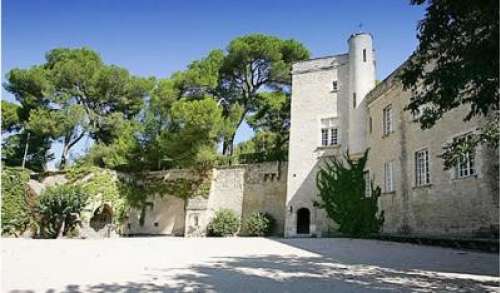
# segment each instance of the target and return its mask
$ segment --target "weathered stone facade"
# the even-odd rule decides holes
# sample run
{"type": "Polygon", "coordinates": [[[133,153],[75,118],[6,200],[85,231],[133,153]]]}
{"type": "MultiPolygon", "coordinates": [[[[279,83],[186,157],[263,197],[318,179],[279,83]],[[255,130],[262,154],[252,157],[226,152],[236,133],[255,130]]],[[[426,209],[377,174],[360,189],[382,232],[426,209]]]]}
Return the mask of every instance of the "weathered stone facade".
{"type": "Polygon", "coordinates": [[[377,185],[382,187],[383,193],[379,200],[379,209],[385,211],[384,233],[417,234],[448,236],[478,236],[498,233],[498,176],[498,155],[496,151],[481,146],[473,156],[473,160],[466,163],[470,170],[458,177],[454,169],[443,171],[443,160],[437,156],[442,153],[443,145],[458,136],[474,131],[484,121],[476,119],[465,123],[466,109],[460,108],[449,112],[431,129],[421,131],[412,114],[404,110],[412,93],[403,90],[402,86],[396,78],[400,68],[375,87],[375,58],[369,34],[361,33],[350,36],[348,53],[303,61],[294,65],[292,72],[292,99],[287,196],[286,237],[302,237],[326,235],[335,230],[335,224],[327,218],[325,212],[314,207],[313,203],[318,193],[315,182],[317,171],[326,156],[343,156],[347,150],[355,158],[369,147],[370,151],[366,170],[377,185]],[[419,178],[426,176],[424,184],[416,184],[416,152],[426,158],[419,157],[419,178]],[[390,117],[390,126],[383,131],[385,117],[390,117]],[[389,182],[390,188],[386,188],[386,172],[391,174],[389,182]],[[422,171],[421,165],[430,166],[422,171]]]}
{"type": "Polygon", "coordinates": [[[474,158],[475,174],[458,178],[455,168],[444,170],[443,160],[437,156],[443,152],[443,145],[451,141],[454,137],[475,131],[483,121],[476,119],[466,122],[462,121],[468,111],[465,106],[449,112],[430,129],[422,130],[411,113],[403,109],[410,102],[411,93],[403,90],[401,82],[395,77],[401,69],[398,69],[367,95],[369,118],[372,122],[372,130],[367,133],[370,156],[367,164],[370,175],[376,184],[382,187],[382,195],[379,199],[379,208],[385,211],[385,220],[383,231],[389,233],[476,236],[493,233],[498,230],[498,157],[495,151],[484,147],[477,149],[474,158]],[[416,182],[415,153],[420,150],[428,150],[429,160],[430,182],[417,187],[416,182]],[[393,171],[394,191],[386,192],[384,188],[384,163],[393,161],[393,171]],[[383,110],[389,106],[393,109],[393,131],[387,135],[383,135],[383,110]]]}
{"type": "MultiPolygon", "coordinates": [[[[139,222],[139,211],[133,209],[129,215],[126,234],[171,235],[183,235],[187,237],[206,236],[207,227],[217,210],[224,208],[233,210],[241,219],[243,224],[239,234],[245,235],[245,220],[252,213],[257,211],[270,214],[276,220],[275,235],[282,235],[284,230],[285,214],[286,186],[287,163],[269,162],[265,163],[214,168],[210,180],[210,189],[207,197],[197,196],[189,199],[185,208],[183,200],[171,195],[155,196],[152,207],[147,210],[143,226],[139,222]]],[[[178,170],[169,170],[160,175],[165,178],[174,172],[178,176],[189,176],[188,171],[178,170]]]]}

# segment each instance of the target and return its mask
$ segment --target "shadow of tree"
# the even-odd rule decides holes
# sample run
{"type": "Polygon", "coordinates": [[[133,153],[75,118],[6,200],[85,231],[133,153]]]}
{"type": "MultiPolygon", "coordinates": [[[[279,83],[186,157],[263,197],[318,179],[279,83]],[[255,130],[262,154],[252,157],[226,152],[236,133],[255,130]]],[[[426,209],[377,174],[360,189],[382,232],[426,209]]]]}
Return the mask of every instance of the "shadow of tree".
{"type": "Polygon", "coordinates": [[[69,285],[64,292],[70,293],[83,292],[103,293],[108,292],[261,292],[375,292],[383,291],[404,292],[490,292],[499,286],[497,278],[493,277],[425,271],[421,270],[401,270],[363,264],[356,265],[341,263],[329,257],[298,257],[291,255],[286,257],[273,255],[260,255],[253,257],[216,258],[205,264],[195,265],[186,269],[171,269],[153,268],[144,276],[152,281],[142,283],[130,282],[122,284],[102,284],[81,288],[77,285],[69,285]]]}
{"type": "MultiPolygon", "coordinates": [[[[186,267],[173,268],[165,266],[150,267],[134,281],[119,283],[104,283],[92,285],[67,285],[63,292],[69,293],[88,292],[94,293],[115,292],[293,292],[473,292],[497,292],[500,280],[488,267],[489,273],[453,267],[461,258],[450,254],[457,254],[456,250],[442,249],[444,264],[437,265],[436,252],[427,254],[424,247],[418,247],[422,258],[411,254],[415,254],[415,249],[407,245],[402,249],[391,249],[393,244],[382,242],[368,246],[359,239],[351,243],[348,239],[325,242],[339,245],[336,249],[324,245],[323,239],[273,239],[279,242],[309,251],[310,253],[284,255],[268,254],[251,255],[242,257],[214,257],[186,267]],[[372,249],[360,250],[358,246],[372,249]],[[430,257],[435,257],[434,261],[430,261],[430,257]]],[[[493,254],[478,254],[477,257],[498,257],[493,254]]],[[[46,293],[60,292],[50,289],[46,293]]],[[[34,291],[10,291],[27,293],[34,291]]]]}

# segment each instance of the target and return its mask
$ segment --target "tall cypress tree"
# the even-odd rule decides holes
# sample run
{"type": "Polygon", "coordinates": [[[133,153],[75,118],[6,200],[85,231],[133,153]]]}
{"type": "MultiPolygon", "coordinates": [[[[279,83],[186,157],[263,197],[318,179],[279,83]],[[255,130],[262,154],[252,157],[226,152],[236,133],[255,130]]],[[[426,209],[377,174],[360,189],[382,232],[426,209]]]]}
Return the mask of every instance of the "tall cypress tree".
{"type": "Polygon", "coordinates": [[[368,149],[360,159],[352,159],[347,152],[343,159],[332,158],[327,161],[317,174],[316,182],[319,192],[318,196],[320,200],[315,202],[315,206],[325,209],[329,217],[339,225],[339,232],[348,235],[356,237],[379,232],[384,220],[383,211],[378,212],[377,200],[381,193],[380,187],[374,185],[372,181],[366,182],[364,176],[364,172],[368,156],[368,149]],[[366,197],[366,184],[370,184],[371,195],[366,197]]]}

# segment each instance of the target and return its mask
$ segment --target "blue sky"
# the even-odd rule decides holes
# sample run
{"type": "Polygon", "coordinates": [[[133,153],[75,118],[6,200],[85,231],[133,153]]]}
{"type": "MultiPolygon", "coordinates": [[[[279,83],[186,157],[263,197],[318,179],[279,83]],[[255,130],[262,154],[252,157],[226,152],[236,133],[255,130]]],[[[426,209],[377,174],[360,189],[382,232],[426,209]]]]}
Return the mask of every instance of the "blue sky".
{"type": "MultiPolygon", "coordinates": [[[[285,0],[231,1],[213,0],[207,1],[125,0],[2,0],[2,75],[16,67],[26,67],[44,62],[44,52],[57,47],[75,47],[88,46],[99,52],[106,63],[121,65],[136,75],[166,77],[177,70],[181,70],[192,61],[204,56],[212,49],[225,47],[231,39],[241,35],[258,32],[301,41],[311,52],[313,57],[342,53],[347,50],[347,39],[351,33],[358,31],[361,23],[363,30],[373,34],[377,61],[377,79],[383,79],[405,60],[416,47],[416,24],[424,15],[424,8],[409,5],[409,0],[353,0],[303,1],[285,0]]],[[[252,131],[245,126],[238,131],[237,141],[248,139],[252,131]]],[[[2,89],[2,97],[12,101],[11,96],[2,89]]],[[[89,141],[81,143],[79,150],[89,145],[89,141]]]]}

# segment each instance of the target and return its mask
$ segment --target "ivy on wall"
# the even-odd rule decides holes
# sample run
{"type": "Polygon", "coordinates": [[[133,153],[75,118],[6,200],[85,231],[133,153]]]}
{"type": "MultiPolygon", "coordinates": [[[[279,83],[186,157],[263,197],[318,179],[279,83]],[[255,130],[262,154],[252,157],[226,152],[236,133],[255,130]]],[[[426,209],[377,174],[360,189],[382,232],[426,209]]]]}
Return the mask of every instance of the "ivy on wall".
{"type": "Polygon", "coordinates": [[[17,236],[25,231],[30,223],[32,218],[31,207],[31,199],[27,191],[27,184],[30,178],[30,171],[26,169],[3,167],[1,177],[2,181],[1,188],[2,194],[1,201],[2,205],[1,209],[2,225],[2,235],[12,235],[17,236]]]}
{"type": "Polygon", "coordinates": [[[186,178],[177,178],[173,179],[165,178],[161,174],[142,173],[126,174],[114,173],[113,171],[96,167],[77,166],[68,170],[66,175],[71,182],[81,181],[83,187],[91,196],[91,202],[98,206],[108,203],[112,206],[114,212],[113,217],[113,221],[117,224],[122,224],[126,219],[128,210],[132,208],[140,210],[139,224],[143,225],[147,209],[152,207],[151,197],[157,195],[161,197],[168,195],[175,196],[187,201],[188,198],[199,196],[208,197],[210,186],[210,172],[206,169],[194,169],[186,172],[186,178]]]}
{"type": "Polygon", "coordinates": [[[147,209],[152,208],[153,203],[149,200],[151,196],[157,195],[163,197],[166,195],[174,196],[183,199],[186,207],[188,198],[200,196],[207,198],[209,194],[211,173],[206,169],[194,169],[184,175],[191,178],[177,178],[173,179],[165,178],[160,175],[139,173],[123,178],[122,183],[120,187],[130,207],[140,210],[139,223],[143,227],[147,209]]]}

